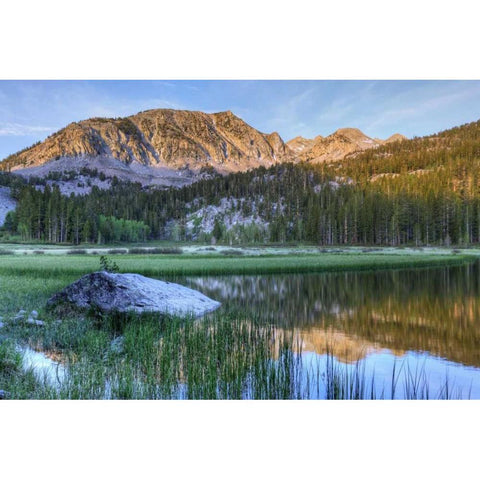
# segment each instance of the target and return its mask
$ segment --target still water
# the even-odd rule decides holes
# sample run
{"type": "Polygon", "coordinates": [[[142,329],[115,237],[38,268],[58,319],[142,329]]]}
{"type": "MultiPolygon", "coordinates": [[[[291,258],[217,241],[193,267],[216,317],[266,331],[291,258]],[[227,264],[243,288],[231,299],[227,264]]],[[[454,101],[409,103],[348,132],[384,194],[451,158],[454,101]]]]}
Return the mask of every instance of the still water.
{"type": "MultiPolygon", "coordinates": [[[[402,398],[408,396],[405,389],[428,388],[428,398],[441,398],[447,385],[450,398],[480,398],[480,263],[474,263],[466,266],[395,271],[251,276],[190,277],[182,282],[223,303],[222,309],[247,312],[289,334],[300,347],[304,368],[322,372],[332,361],[346,372],[360,369],[364,378],[375,379],[367,388],[374,390],[376,396],[402,398]],[[392,395],[392,372],[395,368],[398,383],[392,395]]],[[[319,379],[310,396],[324,398],[326,388],[319,379]]]]}

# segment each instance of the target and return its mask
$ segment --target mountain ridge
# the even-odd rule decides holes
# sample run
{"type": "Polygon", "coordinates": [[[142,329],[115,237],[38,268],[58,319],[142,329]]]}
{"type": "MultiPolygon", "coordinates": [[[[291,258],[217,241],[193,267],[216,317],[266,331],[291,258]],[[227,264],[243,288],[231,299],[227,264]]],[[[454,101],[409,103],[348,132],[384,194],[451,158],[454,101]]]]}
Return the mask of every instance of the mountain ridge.
{"type": "Polygon", "coordinates": [[[70,124],[50,136],[44,141],[9,157],[2,162],[3,166],[14,170],[39,166],[59,158],[95,157],[108,156],[127,164],[135,162],[141,165],[162,167],[199,169],[206,166],[211,166],[224,173],[260,166],[267,166],[288,157],[290,152],[277,132],[265,134],[255,129],[229,111],[210,114],[201,112],[182,110],[157,109],[146,111],[127,117],[117,119],[96,117],[70,124]]]}
{"type": "Polygon", "coordinates": [[[10,156],[0,162],[0,170],[12,171],[19,174],[44,176],[59,169],[78,168],[89,166],[102,169],[108,163],[108,173],[113,175],[117,172],[123,178],[129,176],[144,183],[175,184],[178,177],[182,177],[184,183],[194,181],[202,171],[212,169],[221,175],[261,167],[268,167],[278,163],[307,161],[313,163],[338,160],[369,148],[373,148],[400,136],[396,134],[384,141],[370,138],[355,128],[343,128],[326,137],[319,135],[313,139],[298,137],[285,143],[277,132],[263,133],[252,127],[229,110],[215,113],[206,113],[199,111],[164,109],[151,109],[127,117],[117,118],[95,117],[72,123],[52,134],[43,141],[10,156]]]}

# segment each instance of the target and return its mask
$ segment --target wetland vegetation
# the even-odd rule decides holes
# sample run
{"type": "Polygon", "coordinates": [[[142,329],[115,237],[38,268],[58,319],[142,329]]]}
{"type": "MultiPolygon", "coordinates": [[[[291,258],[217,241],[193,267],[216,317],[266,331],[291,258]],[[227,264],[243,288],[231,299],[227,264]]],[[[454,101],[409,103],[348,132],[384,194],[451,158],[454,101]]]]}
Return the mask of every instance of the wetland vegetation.
{"type": "Polygon", "coordinates": [[[132,272],[170,279],[199,290],[224,304],[222,309],[201,319],[161,317],[157,315],[104,315],[94,312],[85,318],[72,316],[60,322],[42,308],[51,295],[84,274],[99,269],[99,256],[87,254],[62,256],[53,254],[3,255],[0,261],[0,314],[5,325],[0,331],[0,390],[7,391],[10,398],[272,398],[475,398],[479,394],[477,369],[480,363],[475,347],[480,330],[477,324],[479,277],[474,258],[458,254],[431,255],[425,254],[407,255],[370,253],[342,254],[316,252],[312,254],[251,256],[169,254],[122,254],[114,257],[121,272],[132,272]],[[21,355],[25,348],[43,352],[67,372],[60,383],[51,375],[42,376],[33,368],[22,368],[21,355]],[[38,310],[44,327],[11,320],[19,309],[38,310]],[[385,270],[393,265],[404,270],[385,270]]]}

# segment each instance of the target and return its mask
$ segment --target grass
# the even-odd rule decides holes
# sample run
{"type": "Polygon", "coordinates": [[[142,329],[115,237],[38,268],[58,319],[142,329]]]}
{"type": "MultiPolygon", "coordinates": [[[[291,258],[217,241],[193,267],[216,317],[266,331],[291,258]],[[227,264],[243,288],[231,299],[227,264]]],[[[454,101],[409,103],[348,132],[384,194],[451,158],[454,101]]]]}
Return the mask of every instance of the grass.
{"type": "MultiPolygon", "coordinates": [[[[210,254],[205,256],[197,255],[170,255],[165,257],[154,255],[122,255],[117,261],[121,273],[132,272],[154,277],[189,275],[269,274],[278,273],[300,273],[332,271],[373,270],[399,268],[428,267],[446,265],[458,265],[474,260],[473,256],[463,255],[418,255],[414,256],[393,254],[344,254],[320,253],[315,254],[247,256],[229,256],[210,254]]],[[[77,276],[98,270],[98,258],[92,255],[69,255],[68,260],[62,255],[31,255],[25,256],[4,256],[0,262],[0,275],[26,275],[30,277],[47,276],[77,276]]]]}
{"type": "MultiPolygon", "coordinates": [[[[32,371],[21,372],[18,354],[10,341],[0,342],[0,388],[9,392],[9,398],[64,399],[304,399],[313,398],[336,399],[377,399],[402,397],[407,399],[460,398],[462,393],[449,384],[448,378],[438,391],[431,393],[427,377],[422,369],[412,372],[407,365],[402,365],[404,376],[393,368],[391,390],[375,388],[375,377],[367,374],[360,360],[352,367],[336,362],[332,354],[326,355],[326,367],[320,364],[304,368],[301,348],[288,333],[254,319],[231,313],[227,315],[218,314],[201,321],[178,318],[160,318],[155,315],[78,319],[72,319],[61,324],[51,322],[45,329],[31,329],[27,336],[29,344],[61,357],[69,372],[62,384],[56,387],[35,376],[32,371]]],[[[26,326],[14,326],[11,338],[26,338],[26,326]]]]}

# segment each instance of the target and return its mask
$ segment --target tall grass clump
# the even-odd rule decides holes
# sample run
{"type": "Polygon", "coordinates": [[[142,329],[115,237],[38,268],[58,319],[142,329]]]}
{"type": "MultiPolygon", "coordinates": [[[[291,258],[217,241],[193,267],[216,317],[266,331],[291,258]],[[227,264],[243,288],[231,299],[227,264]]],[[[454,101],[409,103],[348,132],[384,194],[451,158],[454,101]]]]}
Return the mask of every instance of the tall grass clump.
{"type": "Polygon", "coordinates": [[[440,389],[433,392],[424,366],[417,364],[412,368],[408,363],[394,364],[391,374],[391,381],[381,385],[376,381],[375,372],[367,371],[364,360],[347,363],[339,362],[330,351],[312,363],[306,363],[301,341],[293,333],[234,312],[216,314],[200,319],[161,316],[157,314],[98,314],[94,316],[73,318],[59,323],[50,321],[42,330],[24,326],[29,332],[29,347],[48,352],[59,360],[68,372],[60,387],[54,388],[45,382],[39,382],[31,372],[21,372],[19,358],[12,344],[5,344],[3,356],[0,348],[0,389],[7,389],[13,398],[112,399],[382,399],[439,399],[462,398],[462,393],[447,376],[440,389]]]}
{"type": "MultiPolygon", "coordinates": [[[[307,377],[313,376],[322,381],[325,389],[323,394],[325,399],[332,400],[383,400],[388,399],[423,400],[434,399],[441,400],[470,398],[470,392],[466,393],[456,386],[446,372],[443,382],[437,390],[432,390],[429,377],[424,365],[418,362],[413,366],[407,361],[398,364],[395,360],[390,373],[390,381],[380,384],[377,380],[374,372],[367,372],[365,362],[358,360],[351,365],[338,362],[330,351],[326,356],[326,366],[320,371],[318,367],[316,372],[307,372],[307,377]]],[[[320,398],[319,389],[319,383],[315,384],[317,398],[320,398]]]]}
{"type": "Polygon", "coordinates": [[[269,398],[291,398],[294,385],[286,371],[290,372],[291,364],[286,366],[280,359],[283,355],[282,351],[277,360],[271,360],[275,353],[275,346],[282,342],[281,335],[274,327],[252,322],[232,314],[225,316],[218,315],[199,321],[191,319],[170,318],[160,321],[156,318],[128,321],[123,332],[125,363],[129,366],[128,371],[116,371],[110,384],[110,394],[115,398],[134,398],[146,396],[150,398],[224,399],[269,398]]]}
{"type": "Polygon", "coordinates": [[[26,370],[22,369],[22,355],[13,340],[2,339],[0,343],[0,399],[12,399],[23,398],[27,399],[46,398],[53,398],[49,388],[40,382],[36,377],[32,369],[26,370]]]}

